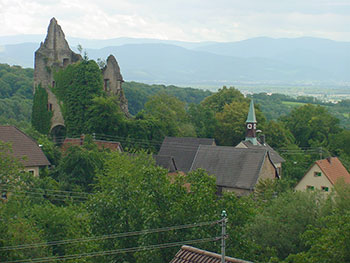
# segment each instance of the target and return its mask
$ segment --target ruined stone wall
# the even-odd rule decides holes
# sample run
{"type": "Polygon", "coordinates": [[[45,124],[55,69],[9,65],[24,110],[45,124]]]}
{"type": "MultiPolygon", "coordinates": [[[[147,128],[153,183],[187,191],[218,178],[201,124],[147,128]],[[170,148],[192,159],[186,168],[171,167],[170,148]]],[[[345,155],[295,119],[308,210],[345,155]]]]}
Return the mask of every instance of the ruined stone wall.
{"type": "MultiPolygon", "coordinates": [[[[51,122],[51,131],[58,126],[64,126],[64,120],[59,103],[55,95],[50,88],[55,86],[54,79],[54,72],[69,65],[82,60],[81,55],[74,53],[70,48],[67,41],[66,41],[64,32],[58,24],[56,18],[51,18],[45,41],[41,43],[39,49],[35,52],[34,81],[34,88],[40,84],[48,93],[48,109],[54,113],[51,122]]],[[[129,117],[128,106],[122,87],[123,80],[118,63],[113,55],[110,55],[107,60],[107,63],[102,72],[104,80],[104,90],[110,95],[116,97],[122,110],[128,118],[129,117]]]]}
{"type": "Polygon", "coordinates": [[[107,59],[106,64],[102,72],[104,81],[104,89],[109,95],[114,96],[115,96],[119,103],[121,109],[127,117],[128,116],[130,115],[128,109],[127,99],[125,97],[122,87],[123,80],[118,63],[114,56],[110,55],[107,59]]]}
{"type": "Polygon", "coordinates": [[[82,59],[80,55],[73,52],[66,41],[64,33],[61,28],[57,23],[56,19],[52,18],[49,25],[47,35],[44,43],[41,43],[39,49],[35,53],[34,80],[34,87],[38,86],[39,84],[48,91],[48,109],[54,113],[51,122],[51,129],[58,125],[64,126],[64,121],[60,106],[56,97],[53,93],[50,88],[55,85],[53,76],[54,72],[58,70],[82,59]]]}

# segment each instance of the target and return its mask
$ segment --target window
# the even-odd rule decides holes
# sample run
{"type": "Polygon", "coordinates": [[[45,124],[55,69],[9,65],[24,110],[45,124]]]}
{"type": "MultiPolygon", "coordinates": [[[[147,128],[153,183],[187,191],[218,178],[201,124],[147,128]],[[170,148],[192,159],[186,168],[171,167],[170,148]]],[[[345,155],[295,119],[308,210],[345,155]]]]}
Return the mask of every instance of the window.
{"type": "Polygon", "coordinates": [[[314,190],[314,186],[312,186],[308,185],[307,188],[307,190],[314,190]]]}
{"type": "Polygon", "coordinates": [[[314,177],[319,177],[323,174],[321,172],[314,172],[314,177]]]}
{"type": "Polygon", "coordinates": [[[108,79],[104,79],[104,89],[105,91],[109,91],[110,89],[110,80],[108,79]]]}
{"type": "Polygon", "coordinates": [[[1,198],[5,200],[6,198],[7,200],[7,191],[6,193],[5,191],[1,193],[1,198]]]}
{"type": "Polygon", "coordinates": [[[52,111],[52,104],[50,103],[47,104],[47,109],[48,111],[52,111]]]}
{"type": "Polygon", "coordinates": [[[329,187],[322,186],[321,188],[323,191],[328,192],[329,191],[329,187]]]}
{"type": "Polygon", "coordinates": [[[69,59],[68,58],[64,58],[63,61],[63,67],[65,67],[69,65],[69,59]]]}
{"type": "Polygon", "coordinates": [[[30,170],[28,171],[30,175],[34,175],[34,170],[30,170]]]}

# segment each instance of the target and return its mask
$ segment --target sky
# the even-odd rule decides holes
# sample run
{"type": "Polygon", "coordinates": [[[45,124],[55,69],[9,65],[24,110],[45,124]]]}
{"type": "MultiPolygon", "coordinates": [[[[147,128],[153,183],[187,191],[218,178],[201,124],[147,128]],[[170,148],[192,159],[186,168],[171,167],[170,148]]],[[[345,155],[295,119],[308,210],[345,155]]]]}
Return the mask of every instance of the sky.
{"type": "Polygon", "coordinates": [[[149,38],[197,42],[202,41],[214,41],[225,42],[236,41],[263,36],[276,38],[315,37],[326,38],[341,41],[350,41],[350,0],[112,0],[0,0],[0,36],[23,34],[46,34],[49,21],[52,17],[56,18],[67,36],[92,39],[106,39],[122,37],[149,38]]]}

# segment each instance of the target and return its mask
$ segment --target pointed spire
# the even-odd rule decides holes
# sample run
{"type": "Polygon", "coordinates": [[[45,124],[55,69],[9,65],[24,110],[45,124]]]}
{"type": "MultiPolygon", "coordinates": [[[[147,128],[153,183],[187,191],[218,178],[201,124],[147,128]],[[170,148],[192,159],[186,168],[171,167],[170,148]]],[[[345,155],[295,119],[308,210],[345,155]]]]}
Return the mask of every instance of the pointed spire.
{"type": "Polygon", "coordinates": [[[247,123],[257,123],[255,113],[254,104],[253,100],[251,100],[250,105],[250,106],[247,119],[246,122],[247,123]]]}
{"type": "Polygon", "coordinates": [[[256,137],[256,122],[257,124],[255,113],[254,104],[253,100],[251,100],[248,115],[246,122],[246,136],[245,141],[250,141],[253,145],[257,145],[259,144],[256,137]]]}

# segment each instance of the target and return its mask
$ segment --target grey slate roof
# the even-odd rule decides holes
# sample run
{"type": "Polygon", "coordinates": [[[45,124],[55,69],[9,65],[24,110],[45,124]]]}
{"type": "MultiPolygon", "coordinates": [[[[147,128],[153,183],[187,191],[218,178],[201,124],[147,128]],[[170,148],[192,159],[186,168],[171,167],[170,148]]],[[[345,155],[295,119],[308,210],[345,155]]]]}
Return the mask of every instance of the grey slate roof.
{"type": "Polygon", "coordinates": [[[15,127],[13,126],[0,126],[0,141],[8,142],[12,144],[13,154],[16,158],[19,158],[25,167],[36,166],[47,166],[51,164],[46,157],[41,149],[35,141],[27,135],[15,127]],[[22,160],[23,156],[26,159],[22,160]]]}
{"type": "Polygon", "coordinates": [[[171,156],[159,155],[155,155],[153,156],[154,158],[157,166],[160,166],[166,169],[170,172],[176,172],[177,170],[176,164],[174,158],[171,156]]]}
{"type": "Polygon", "coordinates": [[[161,146],[160,150],[158,154],[159,155],[173,156],[175,160],[178,171],[188,172],[190,169],[194,158],[198,149],[199,145],[215,145],[214,139],[203,138],[181,137],[183,138],[171,137],[165,137],[161,146]]]}
{"type": "MultiPolygon", "coordinates": [[[[177,253],[170,263],[221,263],[221,255],[215,253],[189,246],[184,245],[181,248],[177,253]]],[[[247,261],[235,258],[225,256],[225,262],[232,263],[230,262],[237,263],[253,263],[247,261]]]]}
{"type": "Polygon", "coordinates": [[[285,162],[285,159],[280,156],[273,148],[266,143],[264,144],[254,145],[249,141],[242,141],[242,142],[247,148],[252,149],[258,149],[263,148],[269,151],[270,156],[271,160],[274,164],[276,164],[280,163],[285,162]]]}
{"type": "Polygon", "coordinates": [[[252,190],[257,182],[260,172],[262,166],[268,153],[266,149],[256,149],[240,148],[220,146],[212,146],[200,145],[192,166],[190,170],[195,170],[199,168],[205,169],[208,173],[216,176],[216,185],[225,187],[252,190]]]}

